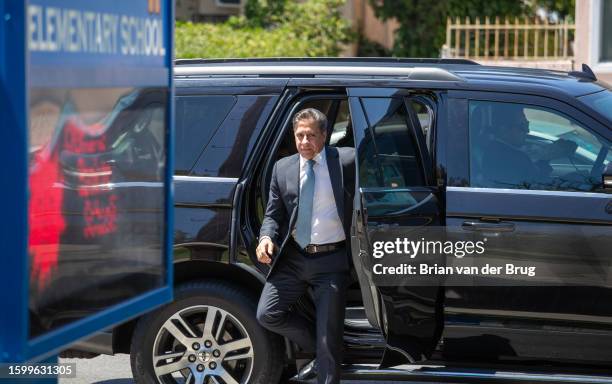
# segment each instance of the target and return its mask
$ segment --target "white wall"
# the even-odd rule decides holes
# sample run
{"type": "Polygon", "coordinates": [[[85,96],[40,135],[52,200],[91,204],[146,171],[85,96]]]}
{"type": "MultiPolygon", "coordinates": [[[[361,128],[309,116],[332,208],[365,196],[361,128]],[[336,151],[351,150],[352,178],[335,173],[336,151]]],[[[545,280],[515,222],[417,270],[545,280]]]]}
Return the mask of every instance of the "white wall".
{"type": "Polygon", "coordinates": [[[601,27],[603,22],[611,23],[612,20],[603,20],[603,15],[602,0],[576,0],[576,51],[576,66],[578,70],[583,62],[587,64],[593,69],[598,78],[612,85],[612,62],[599,62],[600,51],[601,27]]]}

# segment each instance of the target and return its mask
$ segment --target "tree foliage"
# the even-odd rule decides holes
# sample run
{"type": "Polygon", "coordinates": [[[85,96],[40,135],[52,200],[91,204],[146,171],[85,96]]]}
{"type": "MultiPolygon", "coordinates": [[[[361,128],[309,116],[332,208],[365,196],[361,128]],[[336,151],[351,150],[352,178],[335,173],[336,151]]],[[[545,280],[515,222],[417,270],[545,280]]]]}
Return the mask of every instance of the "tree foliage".
{"type": "Polygon", "coordinates": [[[419,57],[438,57],[440,48],[445,41],[446,17],[459,17],[463,20],[466,16],[472,19],[498,16],[502,18],[518,16],[532,16],[538,6],[551,11],[555,11],[561,16],[572,15],[576,0],[533,0],[529,2],[516,0],[441,0],[437,1],[421,0],[370,0],[377,16],[384,20],[396,18],[401,26],[396,32],[396,38],[393,52],[394,56],[419,57]]]}
{"type": "Polygon", "coordinates": [[[550,12],[557,13],[560,18],[572,17],[573,18],[575,14],[576,3],[575,0],[535,0],[534,5],[536,7],[541,7],[550,12]]]}
{"type": "Polygon", "coordinates": [[[262,27],[269,27],[281,22],[288,0],[247,0],[245,7],[245,16],[251,26],[262,27]]]}
{"type": "Polygon", "coordinates": [[[196,57],[207,58],[295,56],[307,57],[320,56],[338,56],[342,44],[348,42],[351,37],[348,21],[341,16],[340,7],[344,4],[344,0],[311,0],[301,3],[290,1],[253,0],[247,4],[245,12],[248,17],[231,18],[228,22],[219,24],[196,24],[188,22],[177,22],[175,32],[176,58],[192,58],[196,57]]]}
{"type": "Polygon", "coordinates": [[[523,15],[529,12],[527,6],[524,2],[515,0],[497,0],[493,1],[481,0],[464,0],[460,1],[454,0],[446,1],[448,9],[447,10],[448,16],[455,17],[465,18],[466,16],[472,19],[486,16],[493,17],[497,16],[502,17],[518,16],[523,15]]]}

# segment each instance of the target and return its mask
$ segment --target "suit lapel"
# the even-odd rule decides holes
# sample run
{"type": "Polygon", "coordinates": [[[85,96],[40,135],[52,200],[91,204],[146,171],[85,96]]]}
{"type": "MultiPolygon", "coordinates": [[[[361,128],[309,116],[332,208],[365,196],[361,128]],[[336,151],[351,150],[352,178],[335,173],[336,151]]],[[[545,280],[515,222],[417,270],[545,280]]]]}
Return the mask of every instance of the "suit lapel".
{"type": "Polygon", "coordinates": [[[339,217],[342,222],[344,221],[344,203],[343,199],[344,197],[342,184],[343,176],[337,149],[332,147],[326,146],[326,155],[328,170],[336,205],[339,217]]]}
{"type": "Polygon", "coordinates": [[[299,195],[299,179],[300,175],[299,162],[299,155],[295,155],[291,160],[287,166],[285,175],[287,196],[294,196],[290,202],[293,207],[293,212],[289,212],[291,219],[294,215],[296,209],[298,205],[299,195]]]}

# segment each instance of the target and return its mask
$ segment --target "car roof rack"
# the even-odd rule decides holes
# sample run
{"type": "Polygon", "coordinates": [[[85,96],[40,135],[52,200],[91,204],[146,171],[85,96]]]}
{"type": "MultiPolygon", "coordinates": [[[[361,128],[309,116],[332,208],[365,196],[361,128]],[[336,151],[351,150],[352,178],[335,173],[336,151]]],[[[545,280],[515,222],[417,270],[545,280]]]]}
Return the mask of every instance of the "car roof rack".
{"type": "Polygon", "coordinates": [[[340,65],[348,63],[356,63],[373,64],[377,63],[392,64],[442,64],[465,65],[481,65],[474,61],[466,59],[419,58],[404,58],[382,57],[285,57],[279,57],[275,58],[240,58],[208,59],[199,58],[191,59],[175,59],[175,65],[190,65],[223,64],[264,64],[268,63],[278,65],[285,63],[292,66],[296,63],[311,64],[336,63],[340,65]]]}
{"type": "Polygon", "coordinates": [[[480,65],[470,60],[458,59],[381,58],[353,58],[349,57],[333,58],[248,58],[226,59],[178,59],[174,68],[174,75],[184,77],[275,77],[284,76],[293,77],[359,77],[363,78],[394,77],[406,80],[448,81],[464,81],[462,77],[450,71],[446,65],[450,64],[459,65],[480,65]]]}
{"type": "Polygon", "coordinates": [[[387,78],[392,77],[404,80],[435,81],[465,81],[462,77],[446,69],[433,66],[358,66],[346,64],[342,65],[307,65],[299,64],[278,66],[268,63],[264,65],[228,65],[218,64],[212,65],[178,66],[174,68],[174,75],[178,77],[190,78],[249,77],[266,77],[331,78],[387,78]]]}
{"type": "Polygon", "coordinates": [[[582,66],[581,71],[573,71],[569,72],[569,75],[583,79],[591,81],[596,81],[598,80],[595,74],[592,70],[587,64],[583,63],[582,66]]]}

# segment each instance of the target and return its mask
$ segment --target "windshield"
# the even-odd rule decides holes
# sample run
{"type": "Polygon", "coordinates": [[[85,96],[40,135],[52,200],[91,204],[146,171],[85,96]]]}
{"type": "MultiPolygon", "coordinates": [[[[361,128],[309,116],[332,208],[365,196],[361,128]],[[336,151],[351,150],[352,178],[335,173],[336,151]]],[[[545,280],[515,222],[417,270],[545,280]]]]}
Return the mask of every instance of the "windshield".
{"type": "Polygon", "coordinates": [[[608,118],[612,123],[612,91],[608,90],[603,91],[579,97],[580,100],[608,118]]]}

